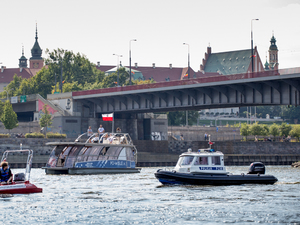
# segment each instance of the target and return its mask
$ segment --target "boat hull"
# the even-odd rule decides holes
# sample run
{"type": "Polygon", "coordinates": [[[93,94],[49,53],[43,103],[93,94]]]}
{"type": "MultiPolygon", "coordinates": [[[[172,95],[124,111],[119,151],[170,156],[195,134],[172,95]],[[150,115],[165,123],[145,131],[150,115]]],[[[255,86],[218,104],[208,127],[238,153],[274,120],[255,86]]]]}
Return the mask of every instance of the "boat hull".
{"type": "Polygon", "coordinates": [[[40,193],[42,192],[42,188],[39,188],[35,186],[35,185],[28,182],[13,182],[12,184],[4,185],[0,185],[0,194],[27,194],[36,193],[40,193]]]}
{"type": "Polygon", "coordinates": [[[182,173],[174,171],[169,171],[159,170],[155,173],[155,177],[163,184],[179,184],[202,185],[230,185],[253,184],[273,184],[278,181],[277,178],[271,175],[249,174],[234,175],[230,174],[196,174],[182,173]]]}
{"type": "Polygon", "coordinates": [[[140,173],[140,169],[138,168],[49,168],[45,167],[45,170],[46,174],[56,175],[59,174],[81,175],[85,175],[102,174],[112,174],[131,173],[140,173]]]}

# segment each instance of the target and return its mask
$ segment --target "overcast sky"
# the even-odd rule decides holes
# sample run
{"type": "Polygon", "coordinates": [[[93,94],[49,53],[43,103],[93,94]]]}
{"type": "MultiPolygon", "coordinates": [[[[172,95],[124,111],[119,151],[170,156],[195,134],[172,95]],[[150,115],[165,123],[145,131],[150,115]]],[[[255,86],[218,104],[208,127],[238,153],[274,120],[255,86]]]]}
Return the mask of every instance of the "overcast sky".
{"type": "Polygon", "coordinates": [[[129,66],[129,41],[136,38],[138,42],[131,42],[132,58],[132,64],[137,63],[141,66],[151,66],[153,62],[158,66],[167,67],[171,62],[174,67],[187,67],[188,46],[183,45],[184,41],[190,45],[190,58],[191,66],[194,70],[198,71],[208,45],[212,46],[212,52],[220,52],[247,49],[251,49],[251,20],[258,17],[259,21],[253,21],[254,44],[257,45],[260,56],[264,63],[273,31],[279,51],[279,68],[300,67],[300,0],[253,0],[249,1],[233,0],[118,0],[22,0],[6,1],[0,3],[1,36],[0,47],[0,62],[8,68],[17,68],[22,52],[22,45],[24,45],[26,59],[31,57],[31,49],[34,43],[36,22],[37,22],[39,43],[43,51],[42,57],[46,58],[45,49],[51,50],[61,48],[84,54],[89,60],[96,64],[99,60],[102,65],[117,65],[117,58],[113,53],[123,55],[121,61],[124,66],[129,66]]]}

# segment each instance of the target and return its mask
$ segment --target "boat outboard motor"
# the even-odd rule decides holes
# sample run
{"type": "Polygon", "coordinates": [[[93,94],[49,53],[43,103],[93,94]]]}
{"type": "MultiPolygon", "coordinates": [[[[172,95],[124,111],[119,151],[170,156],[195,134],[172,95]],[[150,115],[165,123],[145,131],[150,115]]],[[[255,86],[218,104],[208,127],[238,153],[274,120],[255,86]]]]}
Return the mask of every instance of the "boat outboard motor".
{"type": "Polygon", "coordinates": [[[25,174],[23,173],[16,173],[14,176],[14,181],[25,181],[25,174]]]}
{"type": "Polygon", "coordinates": [[[265,174],[265,167],[263,163],[259,162],[252,162],[254,163],[250,163],[252,164],[250,165],[248,174],[265,174]]]}

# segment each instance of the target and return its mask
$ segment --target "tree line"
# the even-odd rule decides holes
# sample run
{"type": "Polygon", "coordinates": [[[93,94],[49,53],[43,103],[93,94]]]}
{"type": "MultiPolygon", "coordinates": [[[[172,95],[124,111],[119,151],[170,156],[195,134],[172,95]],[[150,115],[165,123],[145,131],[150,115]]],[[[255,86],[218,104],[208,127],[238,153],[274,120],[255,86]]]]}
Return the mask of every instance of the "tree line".
{"type": "MultiPolygon", "coordinates": [[[[3,92],[0,93],[1,97],[5,98],[7,93],[10,96],[14,96],[34,94],[39,94],[46,99],[47,95],[56,92],[68,92],[86,90],[98,89],[118,86],[117,85],[117,71],[106,76],[104,72],[97,69],[95,64],[90,62],[85,55],[78,53],[76,54],[71,51],[69,51],[59,48],[51,52],[47,48],[46,51],[47,57],[45,60],[45,66],[34,76],[28,79],[16,76],[15,74],[12,81],[5,87],[3,92]],[[63,84],[61,86],[61,79],[63,84]]],[[[120,67],[118,71],[119,73],[119,86],[129,85],[129,74],[124,67],[120,67]]],[[[155,82],[153,80],[132,80],[133,85],[136,85],[155,82]]]]}
{"type": "Polygon", "coordinates": [[[269,135],[273,135],[273,140],[277,140],[275,138],[280,136],[280,138],[285,139],[289,136],[296,138],[299,142],[300,136],[300,125],[292,125],[285,123],[280,124],[282,125],[274,124],[270,125],[255,123],[251,125],[242,122],[240,130],[240,134],[245,137],[247,141],[247,137],[251,135],[256,136],[261,136],[265,137],[269,135]]]}

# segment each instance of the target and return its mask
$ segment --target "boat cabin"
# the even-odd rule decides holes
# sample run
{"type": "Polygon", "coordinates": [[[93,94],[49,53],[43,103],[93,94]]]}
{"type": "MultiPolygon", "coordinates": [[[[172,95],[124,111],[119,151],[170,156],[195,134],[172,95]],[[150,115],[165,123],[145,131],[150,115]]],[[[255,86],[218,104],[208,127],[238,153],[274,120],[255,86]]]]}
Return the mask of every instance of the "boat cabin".
{"type": "Polygon", "coordinates": [[[95,134],[90,137],[84,142],[80,142],[80,138],[78,138],[73,142],[57,142],[47,143],[47,145],[52,145],[54,147],[51,153],[46,167],[77,168],[106,168],[110,167],[127,168],[135,168],[136,155],[137,151],[129,135],[120,133],[104,133],[99,140],[98,134],[95,134]]]}
{"type": "Polygon", "coordinates": [[[224,165],[224,156],[222,152],[217,152],[213,149],[199,149],[198,152],[192,152],[190,148],[187,152],[181,154],[177,163],[173,171],[185,173],[202,174],[227,174],[226,169],[224,165]]]}

